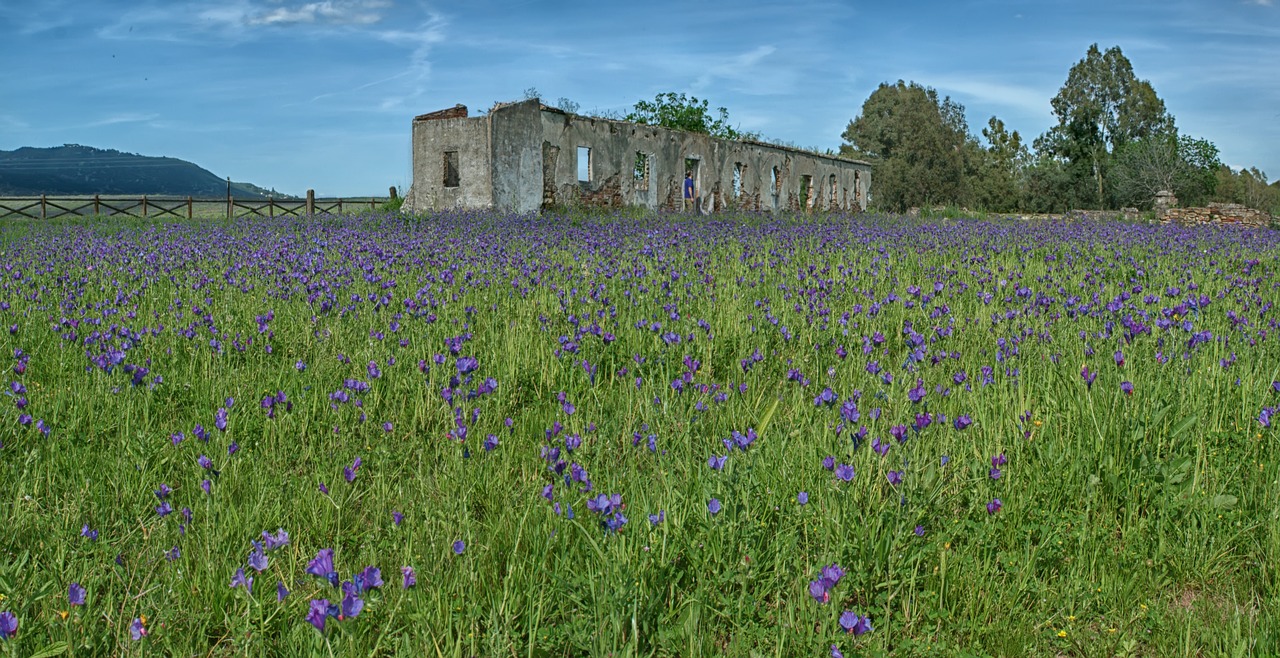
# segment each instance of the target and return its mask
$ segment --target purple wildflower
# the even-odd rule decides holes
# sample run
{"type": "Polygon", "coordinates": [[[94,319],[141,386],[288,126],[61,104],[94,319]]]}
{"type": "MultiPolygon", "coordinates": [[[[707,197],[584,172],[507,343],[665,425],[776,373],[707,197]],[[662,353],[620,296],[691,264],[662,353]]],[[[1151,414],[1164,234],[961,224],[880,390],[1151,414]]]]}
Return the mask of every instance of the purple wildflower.
{"type": "Polygon", "coordinates": [[[69,587],[68,598],[70,606],[82,606],[85,604],[86,596],[86,589],[78,583],[72,582],[69,587]]]}
{"type": "Polygon", "coordinates": [[[243,587],[251,594],[252,590],[253,577],[247,577],[243,568],[239,568],[230,583],[230,588],[243,587]]]}
{"type": "Polygon", "coordinates": [[[716,498],[712,498],[708,501],[707,506],[710,514],[714,516],[720,512],[722,508],[721,502],[716,498]]]}
{"type": "Polygon", "coordinates": [[[403,566],[401,570],[402,572],[402,589],[408,589],[416,585],[417,582],[415,570],[410,566],[403,566]]]}
{"type": "Polygon", "coordinates": [[[807,505],[809,499],[809,495],[806,491],[802,491],[797,494],[797,500],[800,505],[807,505]]]}
{"type": "Polygon", "coordinates": [[[277,602],[283,602],[289,594],[289,590],[287,589],[282,581],[278,581],[277,590],[277,602]]]}
{"type": "Polygon", "coordinates": [[[330,548],[326,548],[320,550],[314,559],[309,562],[305,572],[329,581],[327,582],[336,587],[338,583],[338,575],[334,566],[333,557],[334,549],[330,548]]]}
{"type": "Polygon", "coordinates": [[[0,612],[0,638],[9,639],[16,635],[18,627],[18,621],[15,615],[9,611],[0,612]]]}
{"type": "Polygon", "coordinates": [[[861,635],[873,630],[868,616],[861,616],[856,614],[851,611],[846,611],[841,614],[839,621],[840,625],[848,633],[856,635],[861,635]]]}
{"type": "Polygon", "coordinates": [[[842,463],[835,468],[834,471],[837,478],[845,482],[851,481],[855,476],[855,469],[850,465],[842,463]]]}
{"type": "Polygon", "coordinates": [[[130,633],[133,640],[138,641],[147,636],[148,632],[142,619],[140,618],[135,618],[130,625],[130,633]]]}
{"type": "Polygon", "coordinates": [[[987,510],[989,515],[993,515],[997,513],[1002,507],[1002,503],[1000,499],[996,498],[987,504],[987,510]]]}
{"type": "Polygon", "coordinates": [[[452,549],[455,555],[462,555],[464,552],[466,547],[465,542],[461,539],[457,539],[452,545],[452,549]]]}
{"type": "Polygon", "coordinates": [[[319,631],[323,633],[327,617],[332,616],[336,616],[336,610],[331,615],[330,602],[326,599],[314,599],[310,601],[309,611],[305,619],[319,631]]]}

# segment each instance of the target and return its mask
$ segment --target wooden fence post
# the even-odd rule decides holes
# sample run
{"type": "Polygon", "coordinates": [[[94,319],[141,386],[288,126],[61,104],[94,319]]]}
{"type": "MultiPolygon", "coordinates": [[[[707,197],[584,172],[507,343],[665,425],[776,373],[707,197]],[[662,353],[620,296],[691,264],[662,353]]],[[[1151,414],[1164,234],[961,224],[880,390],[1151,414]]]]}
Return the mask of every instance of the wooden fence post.
{"type": "Polygon", "coordinates": [[[147,199],[144,193],[141,200],[142,214],[142,218],[146,218],[148,214],[147,209],[147,199]]]}
{"type": "Polygon", "coordinates": [[[272,196],[268,196],[269,216],[274,219],[274,201],[272,196]]]}
{"type": "Polygon", "coordinates": [[[338,203],[338,212],[340,215],[343,211],[342,204],[343,206],[343,201],[341,197],[339,197],[337,201],[338,203]]]}
{"type": "Polygon", "coordinates": [[[41,218],[42,220],[46,219],[46,195],[42,193],[41,198],[41,218]]]}
{"type": "Polygon", "coordinates": [[[231,220],[233,216],[233,204],[231,192],[231,182],[229,177],[227,177],[227,186],[226,190],[227,206],[227,219],[231,220]]]}
{"type": "Polygon", "coordinates": [[[188,196],[187,203],[187,215],[189,220],[193,218],[193,201],[191,196],[188,196]]]}
{"type": "Polygon", "coordinates": [[[314,215],[315,211],[315,193],[313,189],[308,189],[306,196],[306,214],[309,216],[314,215]]]}
{"type": "Polygon", "coordinates": [[[95,193],[94,198],[94,216],[96,217],[100,215],[100,202],[99,195],[95,193]]]}
{"type": "Polygon", "coordinates": [[[398,197],[398,192],[396,186],[391,186],[389,189],[389,197],[391,201],[395,201],[398,197]]]}

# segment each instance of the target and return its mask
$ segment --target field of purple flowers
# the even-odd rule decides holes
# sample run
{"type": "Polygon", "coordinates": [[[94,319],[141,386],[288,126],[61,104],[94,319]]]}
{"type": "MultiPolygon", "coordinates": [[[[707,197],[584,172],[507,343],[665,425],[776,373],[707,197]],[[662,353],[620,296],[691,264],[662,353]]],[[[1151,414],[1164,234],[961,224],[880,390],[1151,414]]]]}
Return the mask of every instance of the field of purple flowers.
{"type": "Polygon", "coordinates": [[[450,214],[185,223],[104,220],[0,225],[0,368],[0,655],[308,655],[1263,656],[1280,646],[1276,563],[1280,541],[1280,468],[1272,419],[1280,410],[1278,233],[1089,222],[917,221],[887,217],[777,219],[450,214]]]}

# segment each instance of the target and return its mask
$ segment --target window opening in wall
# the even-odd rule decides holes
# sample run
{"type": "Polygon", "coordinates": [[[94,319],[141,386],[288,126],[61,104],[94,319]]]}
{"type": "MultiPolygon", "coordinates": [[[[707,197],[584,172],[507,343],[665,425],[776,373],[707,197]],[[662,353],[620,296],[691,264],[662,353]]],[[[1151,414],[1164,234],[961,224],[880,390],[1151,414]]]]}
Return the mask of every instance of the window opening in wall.
{"type": "Polygon", "coordinates": [[[741,197],[742,193],[743,177],[745,165],[741,163],[735,163],[733,172],[732,185],[733,196],[736,198],[741,197]]]}
{"type": "Polygon", "coordinates": [[[812,176],[808,175],[801,175],[800,192],[800,196],[803,201],[805,208],[813,208],[813,193],[812,176]]]}
{"type": "Polygon", "coordinates": [[[450,188],[458,187],[460,183],[460,175],[457,151],[443,151],[443,187],[450,188]]]}
{"type": "Polygon", "coordinates": [[[834,209],[838,204],[838,191],[837,178],[835,174],[831,174],[829,177],[829,208],[834,209]]]}
{"type": "Polygon", "coordinates": [[[781,189],[781,180],[779,167],[774,166],[771,170],[771,185],[772,193],[775,197],[780,195],[781,189]]]}
{"type": "Polygon", "coordinates": [[[577,149],[577,177],[579,182],[588,182],[592,179],[590,177],[591,167],[591,148],[584,146],[579,146],[577,149]]]}
{"type": "Polygon", "coordinates": [[[635,155],[634,169],[633,173],[634,187],[638,190],[648,190],[650,186],[651,170],[651,159],[649,155],[645,153],[637,151],[635,155]]]}

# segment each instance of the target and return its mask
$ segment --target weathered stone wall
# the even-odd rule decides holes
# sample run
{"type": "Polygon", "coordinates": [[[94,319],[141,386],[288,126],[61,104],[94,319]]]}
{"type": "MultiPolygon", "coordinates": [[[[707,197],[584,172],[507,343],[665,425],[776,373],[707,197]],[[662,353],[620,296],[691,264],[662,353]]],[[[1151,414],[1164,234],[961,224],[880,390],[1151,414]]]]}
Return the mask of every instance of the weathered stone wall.
{"type": "Polygon", "coordinates": [[[1172,208],[1165,211],[1160,217],[1161,221],[1183,224],[1229,224],[1253,227],[1268,227],[1277,219],[1268,213],[1237,204],[1210,203],[1207,207],[1197,208],[1172,208]]]}
{"type": "Polygon", "coordinates": [[[570,114],[530,101],[496,106],[486,116],[468,119],[462,106],[417,117],[414,122],[414,181],[405,204],[409,211],[457,206],[506,208],[524,212],[559,204],[580,204],[608,207],[631,205],[660,210],[680,210],[686,159],[697,161],[695,181],[704,206],[713,210],[740,208],[755,210],[865,210],[871,167],[865,163],[826,157],[775,145],[715,139],[707,135],[570,114]],[[464,170],[458,188],[443,188],[442,153],[447,150],[457,150],[464,170]],[[590,148],[587,180],[579,181],[579,147],[590,148]],[[809,198],[800,198],[801,179],[808,176],[812,190],[809,198]],[[637,153],[647,157],[647,172],[636,173],[637,153]],[[486,166],[483,177],[471,167],[486,166]]]}
{"type": "Polygon", "coordinates": [[[485,208],[493,206],[493,191],[489,123],[488,117],[466,118],[466,107],[458,106],[447,110],[420,116],[412,123],[413,159],[413,182],[405,198],[404,209],[409,212],[460,207],[485,208]],[[457,152],[458,186],[445,187],[445,152],[457,152]]]}

